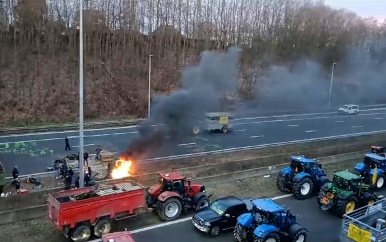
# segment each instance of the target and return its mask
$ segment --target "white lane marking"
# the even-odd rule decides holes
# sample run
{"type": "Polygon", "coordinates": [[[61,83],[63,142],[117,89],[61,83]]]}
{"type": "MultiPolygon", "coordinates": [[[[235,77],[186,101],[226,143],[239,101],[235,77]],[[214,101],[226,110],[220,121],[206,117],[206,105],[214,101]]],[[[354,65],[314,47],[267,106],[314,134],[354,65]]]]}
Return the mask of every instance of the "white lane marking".
{"type": "MultiPolygon", "coordinates": [[[[80,131],[76,130],[69,130],[65,131],[61,131],[39,132],[33,133],[19,134],[15,134],[0,136],[0,138],[20,137],[29,136],[51,135],[52,134],[62,134],[77,133],[80,131]]],[[[250,119],[269,118],[285,117],[294,116],[307,116],[325,114],[337,114],[337,112],[329,112],[325,113],[319,113],[297,114],[284,115],[272,116],[267,116],[249,117],[234,119],[235,120],[246,120],[250,119]]],[[[128,125],[130,126],[112,127],[103,128],[91,129],[86,129],[83,131],[88,132],[101,131],[123,129],[130,129],[137,128],[137,125],[128,125]]],[[[361,109],[361,112],[364,112],[380,110],[385,110],[386,108],[374,108],[372,109],[361,109]]],[[[379,105],[374,105],[362,106],[365,107],[382,107],[386,105],[386,104],[381,104],[379,105]]],[[[154,126],[158,126],[156,125],[151,125],[154,126]]]]}
{"type": "Polygon", "coordinates": [[[376,118],[374,119],[376,120],[382,120],[384,118],[378,118],[380,117],[376,118]]]}
{"type": "Polygon", "coordinates": [[[352,128],[362,128],[364,126],[352,126],[352,128]]]}
{"type": "MultiPolygon", "coordinates": [[[[319,117],[304,118],[298,119],[300,118],[288,119],[278,119],[274,120],[258,121],[251,122],[245,123],[235,123],[232,125],[239,125],[254,124],[269,123],[282,122],[299,121],[310,120],[323,119],[342,118],[351,118],[354,116],[344,116],[346,117],[338,116],[321,116],[319,117]]],[[[360,116],[364,116],[381,115],[386,115],[386,113],[372,113],[370,114],[360,114],[356,115],[356,117],[360,116]]]]}
{"type": "MultiPolygon", "coordinates": [[[[84,144],[84,146],[95,146],[95,144],[84,144]]],[[[80,146],[78,145],[74,146],[71,147],[75,147],[78,148],[80,146]]]]}
{"type": "Polygon", "coordinates": [[[337,121],[334,122],[336,123],[343,123],[345,121],[339,120],[337,121]]]}
{"type": "Polygon", "coordinates": [[[178,144],[178,146],[185,146],[194,145],[197,143],[186,143],[182,144],[178,144]]]}
{"type": "Polygon", "coordinates": [[[250,136],[250,138],[263,138],[264,136],[265,135],[261,135],[257,136],[250,136]]]}
{"type": "Polygon", "coordinates": [[[313,133],[317,131],[315,130],[308,130],[304,132],[308,133],[313,133]]]}
{"type": "Polygon", "coordinates": [[[295,124],[291,125],[288,125],[288,127],[298,127],[300,125],[296,125],[295,124]]]}
{"type": "MultiPolygon", "coordinates": [[[[185,222],[191,220],[191,217],[186,217],[188,218],[185,218],[177,220],[164,223],[151,226],[135,230],[131,231],[129,231],[133,234],[138,233],[155,229],[180,223],[185,222]]],[[[286,195],[276,196],[278,197],[273,197],[272,200],[278,200],[283,199],[294,195],[290,194],[284,194],[286,195]]],[[[90,242],[96,242],[101,240],[94,240],[90,242]]]]}
{"type": "Polygon", "coordinates": [[[234,130],[237,132],[243,132],[247,130],[245,129],[242,129],[238,130],[234,130]]]}

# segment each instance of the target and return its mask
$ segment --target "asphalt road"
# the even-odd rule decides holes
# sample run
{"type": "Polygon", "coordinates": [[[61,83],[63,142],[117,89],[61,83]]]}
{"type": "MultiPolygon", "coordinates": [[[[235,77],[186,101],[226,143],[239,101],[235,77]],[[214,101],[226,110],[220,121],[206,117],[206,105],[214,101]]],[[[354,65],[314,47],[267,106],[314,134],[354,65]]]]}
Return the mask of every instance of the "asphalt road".
{"type": "MultiPolygon", "coordinates": [[[[322,211],[316,203],[316,197],[301,201],[294,199],[293,196],[276,200],[277,203],[291,209],[292,213],[297,215],[298,222],[309,230],[307,241],[310,242],[339,242],[339,235],[341,223],[342,220],[331,213],[322,211]]],[[[200,232],[192,225],[191,220],[151,229],[142,229],[142,231],[138,231],[133,234],[136,242],[145,242],[149,241],[156,242],[178,242],[182,241],[187,242],[230,242],[235,241],[232,231],[224,232],[217,237],[212,237],[200,232]]],[[[386,191],[379,193],[382,195],[386,195],[386,191]]]]}
{"type": "MultiPolygon", "coordinates": [[[[150,157],[159,157],[170,156],[248,146],[317,138],[382,130],[386,130],[386,108],[374,108],[361,111],[360,115],[352,116],[338,114],[334,112],[324,113],[302,114],[285,115],[265,117],[244,117],[235,119],[233,131],[227,134],[210,134],[204,133],[178,141],[172,141],[157,152],[153,153],[150,157]]],[[[78,135],[76,131],[65,131],[63,132],[53,132],[17,135],[0,136],[0,157],[9,175],[13,166],[18,165],[20,174],[27,174],[44,172],[54,159],[62,157],[69,153],[78,153],[78,135]],[[69,152],[65,152],[64,137],[69,137],[73,150],[69,152]]],[[[85,150],[92,155],[99,144],[106,149],[120,152],[126,149],[130,141],[137,133],[136,126],[129,127],[109,128],[85,131],[85,150]]]]}

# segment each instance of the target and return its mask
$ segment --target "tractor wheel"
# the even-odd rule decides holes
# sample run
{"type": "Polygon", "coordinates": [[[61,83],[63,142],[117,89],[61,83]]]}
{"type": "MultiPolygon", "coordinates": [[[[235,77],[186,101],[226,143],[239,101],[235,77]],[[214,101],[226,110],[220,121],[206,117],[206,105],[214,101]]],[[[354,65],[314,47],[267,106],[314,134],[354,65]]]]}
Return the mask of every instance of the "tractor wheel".
{"type": "Polygon", "coordinates": [[[98,237],[100,237],[104,234],[106,234],[110,232],[112,227],[110,220],[106,219],[102,219],[98,221],[94,227],[94,235],[98,237]]]}
{"type": "Polygon", "coordinates": [[[319,191],[317,198],[317,202],[319,206],[323,206],[322,200],[324,196],[324,192],[323,191],[319,191]]]}
{"type": "Polygon", "coordinates": [[[294,184],[293,191],[294,189],[294,195],[296,199],[303,200],[309,198],[312,194],[314,185],[312,180],[308,177],[304,178],[300,181],[294,184]]]}
{"type": "Polygon", "coordinates": [[[193,128],[193,134],[197,135],[198,133],[199,135],[200,130],[199,126],[195,125],[193,128]]]}
{"type": "Polygon", "coordinates": [[[368,192],[366,192],[363,196],[361,200],[361,202],[362,206],[366,206],[368,205],[373,206],[376,201],[376,200],[375,196],[368,192]]]}
{"type": "Polygon", "coordinates": [[[226,133],[229,131],[227,126],[223,126],[221,130],[221,132],[225,134],[226,133]]]}
{"type": "Polygon", "coordinates": [[[382,173],[382,175],[379,175],[375,184],[375,188],[376,190],[380,190],[384,187],[385,183],[385,177],[382,173]]]}
{"type": "Polygon", "coordinates": [[[209,206],[210,202],[208,197],[204,196],[200,198],[197,202],[195,206],[195,210],[197,211],[205,207],[209,206]]]}
{"type": "Polygon", "coordinates": [[[262,241],[265,242],[280,242],[280,236],[276,233],[272,233],[268,234],[262,241]]]}
{"type": "Polygon", "coordinates": [[[289,241],[294,242],[305,242],[307,238],[307,230],[298,224],[291,224],[289,228],[289,232],[291,240],[289,241]]]}
{"type": "Polygon", "coordinates": [[[160,218],[165,221],[170,221],[178,218],[181,214],[182,209],[182,205],[179,199],[177,198],[170,198],[163,202],[159,202],[157,207],[157,211],[160,218]]]}
{"type": "Polygon", "coordinates": [[[88,241],[91,236],[91,230],[89,226],[82,224],[80,225],[79,225],[71,232],[71,236],[72,241],[77,242],[84,242],[88,241]]]}
{"type": "Polygon", "coordinates": [[[236,239],[237,242],[245,242],[250,240],[247,240],[247,236],[248,236],[246,228],[242,227],[241,225],[237,223],[234,228],[233,234],[235,239],[236,239]]]}
{"type": "Polygon", "coordinates": [[[356,197],[354,196],[350,196],[345,199],[339,199],[337,202],[336,208],[336,212],[338,216],[343,216],[344,214],[348,214],[354,211],[358,206],[358,201],[356,197]]]}
{"type": "Polygon", "coordinates": [[[280,175],[278,175],[277,178],[276,183],[277,187],[279,190],[280,191],[284,193],[290,193],[292,192],[288,189],[286,187],[287,181],[286,183],[286,178],[280,175]]]}

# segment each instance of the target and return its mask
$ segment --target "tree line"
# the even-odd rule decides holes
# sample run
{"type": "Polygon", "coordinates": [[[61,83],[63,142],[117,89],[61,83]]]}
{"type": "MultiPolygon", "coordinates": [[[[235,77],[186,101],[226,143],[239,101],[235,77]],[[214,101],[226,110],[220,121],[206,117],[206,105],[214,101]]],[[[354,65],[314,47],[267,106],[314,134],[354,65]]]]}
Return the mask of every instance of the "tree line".
{"type": "MultiPolygon", "coordinates": [[[[182,67],[195,62],[199,53],[208,49],[223,49],[235,44],[243,49],[239,84],[241,93],[247,96],[256,84],[252,76],[270,64],[289,64],[306,57],[317,61],[329,69],[333,62],[345,62],[355,49],[357,53],[365,53],[370,61],[385,62],[386,22],[380,23],[372,18],[362,18],[349,11],[332,9],[324,5],[322,1],[301,0],[104,0],[84,0],[85,62],[86,117],[96,119],[115,117],[142,116],[147,112],[147,82],[149,55],[152,55],[152,95],[166,95],[179,87],[178,78],[182,67]]],[[[1,118],[0,123],[30,120],[41,121],[72,121],[77,119],[78,99],[79,11],[78,0],[2,0],[0,6],[0,109],[5,115],[1,118]]]]}

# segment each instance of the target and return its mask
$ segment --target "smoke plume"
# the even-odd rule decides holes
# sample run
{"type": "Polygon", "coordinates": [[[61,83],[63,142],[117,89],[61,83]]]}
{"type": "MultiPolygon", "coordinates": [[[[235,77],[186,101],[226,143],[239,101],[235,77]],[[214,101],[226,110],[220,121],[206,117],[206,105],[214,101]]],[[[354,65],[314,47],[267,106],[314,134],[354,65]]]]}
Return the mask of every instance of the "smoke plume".
{"type": "Polygon", "coordinates": [[[183,71],[180,81],[181,87],[178,91],[168,96],[160,96],[155,98],[152,107],[151,118],[142,123],[138,129],[138,135],[133,138],[128,148],[127,155],[137,157],[147,153],[161,146],[166,136],[171,138],[172,141],[188,135],[192,133],[192,128],[197,121],[205,122],[205,113],[212,111],[219,111],[221,107],[220,99],[228,93],[236,91],[237,84],[236,80],[240,51],[238,48],[233,47],[224,52],[205,51],[201,54],[199,63],[195,66],[186,67],[183,71]]]}

